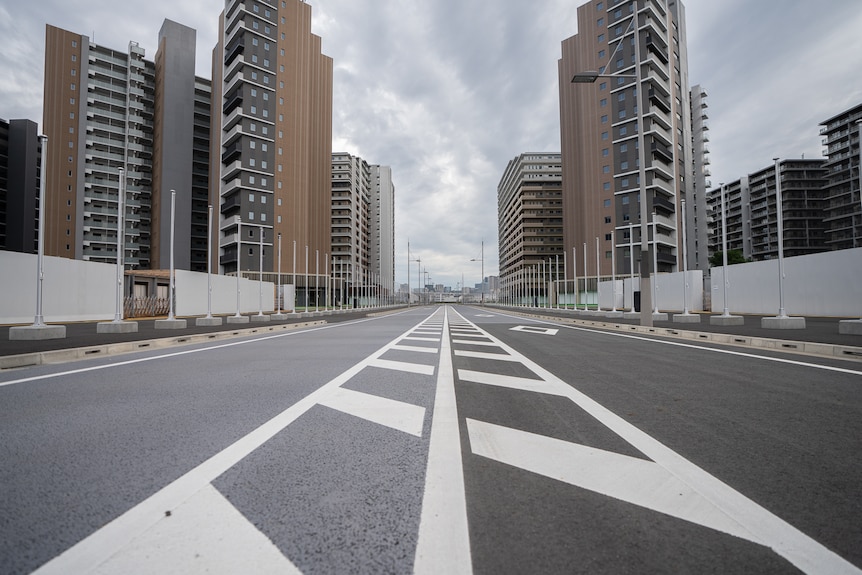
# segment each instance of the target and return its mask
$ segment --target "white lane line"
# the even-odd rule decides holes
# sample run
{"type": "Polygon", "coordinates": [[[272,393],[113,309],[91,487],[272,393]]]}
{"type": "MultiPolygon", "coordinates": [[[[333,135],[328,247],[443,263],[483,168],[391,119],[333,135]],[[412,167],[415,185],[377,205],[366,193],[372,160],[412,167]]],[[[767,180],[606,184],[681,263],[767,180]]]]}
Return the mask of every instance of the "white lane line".
{"type": "Polygon", "coordinates": [[[566,397],[568,396],[568,385],[563,386],[542,380],[503,375],[469,370],[458,369],[458,379],[463,382],[471,382],[526,391],[543,393],[566,397]]]}
{"type": "Polygon", "coordinates": [[[403,340],[417,341],[436,342],[440,342],[440,338],[418,337],[408,336],[407,336],[400,338],[403,340]]]}
{"type": "Polygon", "coordinates": [[[127,575],[144,575],[152,573],[240,573],[301,575],[301,571],[260,531],[250,522],[214,487],[208,484],[171,512],[170,516],[165,515],[150,529],[136,537],[94,571],[95,575],[110,575],[120,573],[127,575]]]}
{"type": "Polygon", "coordinates": [[[396,345],[390,348],[394,350],[415,352],[424,353],[430,353],[434,354],[438,353],[438,349],[435,347],[424,347],[416,346],[400,345],[396,345]]]}
{"type": "MultiPolygon", "coordinates": [[[[448,338],[444,338],[441,350],[431,428],[427,470],[414,567],[414,573],[421,575],[458,574],[472,574],[472,567],[463,473],[458,415],[457,411],[451,349],[448,338]]],[[[448,318],[448,307],[445,322],[448,318]]]]}
{"type": "Polygon", "coordinates": [[[125,366],[144,362],[160,360],[186,355],[222,349],[231,347],[256,343],[284,337],[293,336],[350,325],[382,319],[379,317],[361,319],[353,321],[288,332],[260,337],[252,336],[248,339],[204,347],[123,361],[52,373],[0,382],[0,387],[16,384],[53,378],[125,366]]]}
{"type": "Polygon", "coordinates": [[[339,388],[321,401],[320,405],[416,436],[421,438],[425,414],[425,408],[420,406],[343,388],[339,388]]]}
{"type": "Polygon", "coordinates": [[[841,574],[846,573],[861,574],[861,570],[785,521],[778,517],[633,425],[594,400],[561,380],[554,375],[493,336],[488,334],[489,338],[512,355],[520,356],[523,364],[543,380],[565,386],[568,398],[637,449],[711,502],[767,546],[806,573],[841,574]]]}
{"type": "Polygon", "coordinates": [[[496,343],[484,341],[459,340],[453,339],[452,342],[454,344],[477,346],[498,347],[496,343]]]}
{"type": "Polygon", "coordinates": [[[455,350],[454,355],[461,357],[467,357],[479,359],[487,359],[514,362],[519,362],[519,359],[504,353],[492,353],[475,351],[465,350],[455,350]]]}
{"type": "Polygon", "coordinates": [[[654,462],[580,445],[557,439],[475,420],[466,419],[472,453],[506,464],[707,527],[760,544],[760,540],[694,490],[654,462]]]}
{"type": "Polygon", "coordinates": [[[427,375],[434,375],[434,366],[421,364],[397,361],[380,359],[376,359],[368,363],[370,367],[376,367],[386,369],[406,372],[427,375]]]}
{"type": "Polygon", "coordinates": [[[284,429],[342,385],[354,377],[375,360],[385,353],[404,335],[396,338],[285,410],[185,474],[48,562],[33,573],[38,575],[53,574],[84,573],[90,571],[155,524],[164,516],[166,510],[176,509],[181,504],[284,429]]]}
{"type": "Polygon", "coordinates": [[[469,333],[465,332],[461,333],[456,333],[458,334],[453,333],[453,336],[457,335],[457,337],[464,338],[464,337],[469,338],[476,338],[487,339],[487,336],[480,333],[474,331],[469,333]]]}

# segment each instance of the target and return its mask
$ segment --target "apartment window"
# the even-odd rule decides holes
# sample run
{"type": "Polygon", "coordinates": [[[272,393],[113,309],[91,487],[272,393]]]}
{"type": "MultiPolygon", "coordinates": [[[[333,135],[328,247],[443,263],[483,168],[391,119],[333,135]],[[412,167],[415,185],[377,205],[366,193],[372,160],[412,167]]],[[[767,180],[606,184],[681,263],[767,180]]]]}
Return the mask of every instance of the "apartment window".
{"type": "MultiPolygon", "coordinates": [[[[602,17],[597,19],[597,27],[603,27],[604,25],[604,18],[602,17]]],[[[602,41],[600,38],[599,42],[600,41],[602,41]]],[[[601,35],[600,37],[601,38],[601,35]]]]}
{"type": "Polygon", "coordinates": [[[260,198],[262,204],[266,204],[266,195],[261,195],[260,198]]]}
{"type": "Polygon", "coordinates": [[[265,51],[266,51],[270,50],[270,44],[268,42],[264,42],[264,47],[265,51]]]}
{"type": "Polygon", "coordinates": [[[262,176],[260,184],[263,187],[265,187],[267,184],[268,183],[267,178],[263,178],[262,176]]]}
{"type": "Polygon", "coordinates": [[[282,216],[280,215],[278,216],[277,217],[277,221],[279,224],[282,223],[282,216]]]}
{"type": "Polygon", "coordinates": [[[608,121],[608,116],[606,115],[602,115],[601,118],[601,123],[607,123],[608,121]]]}
{"type": "Polygon", "coordinates": [[[282,199],[280,198],[278,198],[277,203],[278,206],[281,206],[282,204],[282,199]]]}
{"type": "Polygon", "coordinates": [[[266,92],[265,91],[262,95],[262,97],[264,101],[268,101],[268,93],[266,92]]]}
{"type": "Polygon", "coordinates": [[[76,76],[76,71],[75,69],[71,69],[71,74],[72,76],[76,76]]]}
{"type": "Polygon", "coordinates": [[[605,216],[604,219],[604,223],[606,224],[610,224],[611,222],[612,221],[610,216],[605,216]]]}
{"type": "Polygon", "coordinates": [[[599,85],[601,91],[603,91],[607,89],[607,83],[605,82],[601,82],[599,85]]]}
{"type": "Polygon", "coordinates": [[[72,91],[76,90],[76,84],[72,83],[70,86],[70,88],[72,91]]]}
{"type": "Polygon", "coordinates": [[[259,7],[256,3],[254,6],[253,4],[253,10],[255,13],[259,13],[259,7]]]}
{"type": "MultiPolygon", "coordinates": [[[[250,185],[256,184],[255,183],[255,176],[253,175],[249,175],[248,181],[250,185]]],[[[250,201],[253,201],[253,197],[254,196],[250,195],[250,201]]]]}
{"type": "Polygon", "coordinates": [[[256,21],[254,21],[253,24],[253,29],[258,30],[259,28],[259,23],[256,21]]]}
{"type": "Polygon", "coordinates": [[[73,148],[74,146],[73,141],[69,141],[68,144],[69,148],[73,148]]]}
{"type": "MultiPolygon", "coordinates": [[[[280,181],[277,182],[277,187],[278,189],[282,189],[282,182],[280,181]]],[[[281,205],[280,203],[279,205],[281,205]]]]}
{"type": "Polygon", "coordinates": [[[279,88],[283,89],[284,87],[284,83],[285,82],[281,81],[279,83],[279,88]]]}
{"type": "Polygon", "coordinates": [[[603,140],[607,140],[608,138],[608,132],[603,132],[601,136],[602,141],[603,140]]]}
{"type": "Polygon", "coordinates": [[[249,130],[252,132],[256,132],[256,123],[252,122],[249,125],[249,130]]]}
{"type": "Polygon", "coordinates": [[[603,190],[608,191],[609,191],[611,187],[610,182],[604,182],[603,185],[603,190]]]}
{"type": "MultiPolygon", "coordinates": [[[[248,212],[248,220],[254,220],[254,212],[248,212]]],[[[250,230],[249,229],[249,233],[250,237],[252,235],[252,231],[250,230]]]]}
{"type": "Polygon", "coordinates": [[[258,58],[256,54],[253,54],[252,57],[252,63],[256,63],[258,62],[258,58]]]}
{"type": "Polygon", "coordinates": [[[250,158],[249,161],[249,166],[254,167],[256,166],[256,161],[254,158],[250,158]]]}
{"type": "Polygon", "coordinates": [[[609,150],[608,148],[604,148],[602,151],[602,156],[605,157],[609,156],[609,150]]]}
{"type": "Polygon", "coordinates": [[[609,167],[608,165],[604,165],[602,168],[602,172],[605,173],[605,174],[610,173],[609,167]]]}
{"type": "Polygon", "coordinates": [[[257,38],[252,38],[252,45],[254,46],[258,46],[259,44],[259,42],[257,38]]]}
{"type": "Polygon", "coordinates": [[[266,215],[265,213],[261,213],[260,216],[260,220],[261,222],[265,222],[266,220],[266,215]]]}
{"type": "Polygon", "coordinates": [[[262,125],[262,133],[263,135],[267,135],[268,133],[268,127],[264,125],[263,127],[262,125]]]}
{"type": "Polygon", "coordinates": [[[73,40],[71,43],[72,47],[77,47],[77,41],[73,40]]]}
{"type": "Polygon", "coordinates": [[[625,101],[625,92],[620,92],[618,95],[618,101],[623,102],[621,101],[625,101]]]}
{"type": "Polygon", "coordinates": [[[599,34],[597,39],[599,43],[604,43],[605,41],[605,34],[603,33],[601,34],[599,34]]]}
{"type": "Polygon", "coordinates": [[[607,105],[607,100],[608,99],[604,98],[600,100],[600,106],[602,107],[606,107],[607,105]]]}
{"type": "Polygon", "coordinates": [[[257,92],[256,88],[252,88],[250,92],[250,93],[252,97],[256,97],[257,96],[257,92]]]}
{"type": "Polygon", "coordinates": [[[610,251],[606,251],[605,254],[605,258],[608,259],[612,259],[612,252],[610,251]]]}
{"type": "Polygon", "coordinates": [[[271,18],[271,11],[267,9],[266,11],[265,9],[265,17],[269,18],[270,16],[271,18]]]}
{"type": "Polygon", "coordinates": [[[629,185],[629,179],[627,178],[623,178],[621,182],[622,187],[627,188],[629,185]]]}
{"type": "Polygon", "coordinates": [[[266,58],[264,58],[263,65],[268,68],[270,65],[270,63],[268,59],[266,58]]]}
{"type": "Polygon", "coordinates": [[[268,118],[268,110],[264,108],[262,111],[262,115],[264,118],[268,118]]]}
{"type": "Polygon", "coordinates": [[[626,214],[623,214],[623,221],[630,221],[630,215],[628,213],[624,213],[626,214]]]}
{"type": "Polygon", "coordinates": [[[627,134],[627,127],[623,126],[624,127],[621,127],[619,132],[621,137],[627,134]]]}
{"type": "Polygon", "coordinates": [[[268,151],[268,147],[266,143],[262,143],[261,146],[261,150],[264,152],[268,151]]]}
{"type": "Polygon", "coordinates": [[[605,50],[599,50],[598,54],[598,58],[601,59],[603,59],[604,58],[606,54],[605,50]]]}
{"type": "MultiPolygon", "coordinates": [[[[612,241],[612,235],[611,233],[607,233],[606,235],[605,233],[605,240],[608,241],[612,241]]],[[[610,218],[606,218],[606,220],[608,219],[610,218]]],[[[605,222],[608,223],[610,222],[605,222]]]]}
{"type": "Polygon", "coordinates": [[[66,229],[66,235],[69,236],[70,236],[70,230],[68,229],[66,229]]]}
{"type": "Polygon", "coordinates": [[[607,208],[611,206],[611,202],[610,199],[605,199],[603,202],[603,207],[605,207],[607,208]]]}
{"type": "Polygon", "coordinates": [[[252,105],[250,108],[250,112],[253,114],[255,114],[257,113],[256,106],[252,105]]]}
{"type": "Polygon", "coordinates": [[[269,81],[270,79],[268,75],[264,74],[263,79],[264,84],[269,84],[269,81]]]}
{"type": "Polygon", "coordinates": [[[261,168],[264,169],[268,168],[267,167],[267,162],[266,160],[262,160],[261,164],[261,168]]]}
{"type": "Polygon", "coordinates": [[[70,112],[70,119],[74,119],[75,118],[75,114],[74,112],[70,112]]]}
{"type": "Polygon", "coordinates": [[[620,145],[620,149],[619,147],[621,153],[626,152],[627,152],[628,146],[626,143],[624,143],[620,145]]]}
{"type": "Polygon", "coordinates": [[[603,4],[602,2],[598,2],[596,6],[597,11],[599,11],[603,10],[603,4]]]}

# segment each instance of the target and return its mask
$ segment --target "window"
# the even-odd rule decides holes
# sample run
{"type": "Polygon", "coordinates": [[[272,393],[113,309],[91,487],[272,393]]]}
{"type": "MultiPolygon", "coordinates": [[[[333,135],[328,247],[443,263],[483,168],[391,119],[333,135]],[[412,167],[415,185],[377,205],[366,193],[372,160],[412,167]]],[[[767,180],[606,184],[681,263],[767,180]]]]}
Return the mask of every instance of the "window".
{"type": "Polygon", "coordinates": [[[265,58],[263,62],[264,67],[268,67],[267,68],[271,65],[270,64],[269,60],[265,58]]]}
{"type": "Polygon", "coordinates": [[[267,161],[265,160],[264,159],[261,163],[261,167],[262,169],[266,169],[267,167],[267,161]]]}
{"type": "MultiPolygon", "coordinates": [[[[254,212],[248,212],[248,219],[250,220],[254,220],[254,212]]],[[[253,231],[249,230],[249,234],[251,237],[252,232],[253,231]]]]}
{"type": "Polygon", "coordinates": [[[249,142],[249,148],[251,149],[255,149],[256,147],[256,142],[253,140],[249,142]]]}
{"type": "Polygon", "coordinates": [[[256,71],[252,71],[251,78],[254,80],[258,79],[257,78],[257,73],[256,71]]]}
{"type": "Polygon", "coordinates": [[[625,101],[625,92],[620,92],[618,95],[618,101],[625,101]]]}
{"type": "Polygon", "coordinates": [[[258,30],[259,28],[259,23],[256,21],[254,21],[253,24],[253,29],[258,30]]]}
{"type": "Polygon", "coordinates": [[[268,133],[268,127],[264,125],[263,127],[262,125],[262,133],[263,135],[267,135],[268,133]]]}
{"type": "Polygon", "coordinates": [[[627,127],[623,126],[624,127],[621,127],[619,132],[620,134],[620,136],[626,135],[627,133],[627,127]]]}
{"type": "Polygon", "coordinates": [[[607,123],[608,121],[608,116],[606,115],[602,115],[601,118],[601,123],[607,123]]]}
{"type": "Polygon", "coordinates": [[[76,84],[72,83],[70,86],[70,88],[72,91],[76,90],[76,84]]]}
{"type": "Polygon", "coordinates": [[[598,55],[599,58],[602,59],[604,58],[606,54],[605,50],[599,50],[598,55]]]}
{"type": "Polygon", "coordinates": [[[630,221],[630,215],[628,213],[624,213],[626,214],[623,214],[623,221],[630,221]]]}
{"type": "Polygon", "coordinates": [[[606,107],[607,105],[607,100],[608,99],[604,98],[600,100],[600,106],[602,107],[606,107]]]}
{"type": "MultiPolygon", "coordinates": [[[[250,185],[256,184],[255,183],[255,176],[253,175],[249,175],[248,181],[250,185]]],[[[250,195],[250,201],[253,201],[253,196],[250,195]]]]}
{"type": "MultiPolygon", "coordinates": [[[[607,233],[606,235],[605,233],[605,240],[608,241],[612,241],[612,235],[611,233],[607,233]]],[[[606,218],[606,220],[608,219],[610,218],[606,218]]],[[[610,222],[605,222],[608,223],[610,222]]]]}
{"type": "Polygon", "coordinates": [[[264,153],[265,152],[269,149],[268,148],[266,143],[262,143],[261,145],[261,149],[264,153]]]}
{"type": "MultiPolygon", "coordinates": [[[[597,27],[603,27],[604,25],[604,18],[598,18],[597,21],[597,27]]],[[[602,41],[601,38],[602,37],[600,34],[600,40],[598,41],[602,41]]]]}
{"type": "Polygon", "coordinates": [[[72,47],[77,47],[77,41],[73,40],[71,43],[72,47]]]}
{"type": "Polygon", "coordinates": [[[605,199],[603,202],[603,206],[607,208],[611,206],[611,200],[609,199],[605,199]]]}
{"type": "Polygon", "coordinates": [[[252,38],[252,42],[253,46],[258,46],[259,42],[257,38],[255,37],[256,38],[252,38]]]}
{"type": "Polygon", "coordinates": [[[270,44],[268,42],[264,42],[264,50],[267,51],[270,49],[270,44]]]}
{"type": "Polygon", "coordinates": [[[602,141],[603,140],[607,140],[608,138],[608,132],[603,132],[601,136],[602,141]]]}
{"type": "Polygon", "coordinates": [[[262,116],[265,118],[269,117],[268,116],[268,111],[267,109],[263,109],[262,112],[262,116]]]}
{"type": "Polygon", "coordinates": [[[75,114],[74,112],[70,112],[70,119],[74,119],[75,118],[75,114]]]}
{"type": "Polygon", "coordinates": [[[249,193],[249,202],[254,202],[254,194],[249,193]]]}
{"type": "Polygon", "coordinates": [[[620,166],[622,170],[628,169],[628,161],[622,161],[620,166]]]}
{"type": "Polygon", "coordinates": [[[604,219],[604,223],[606,224],[610,224],[611,222],[612,221],[610,216],[605,216],[604,219]]]}
{"type": "Polygon", "coordinates": [[[256,88],[252,88],[250,93],[252,97],[256,97],[257,96],[257,92],[256,88]]]}
{"type": "Polygon", "coordinates": [[[600,43],[604,43],[605,41],[605,34],[599,34],[598,37],[598,42],[600,43]]]}
{"type": "Polygon", "coordinates": [[[612,259],[612,252],[610,251],[606,251],[605,254],[605,258],[608,259],[612,259]]]}
{"type": "Polygon", "coordinates": [[[280,215],[278,216],[277,217],[277,221],[279,224],[282,223],[282,216],[280,215]]]}
{"type": "Polygon", "coordinates": [[[260,216],[260,220],[261,222],[265,222],[266,220],[266,215],[265,213],[261,213],[260,216]]]}
{"type": "Polygon", "coordinates": [[[622,143],[624,144],[621,144],[619,149],[621,153],[627,152],[628,147],[627,143],[622,143]]]}
{"type": "Polygon", "coordinates": [[[266,204],[266,195],[261,195],[260,198],[262,204],[266,204]]]}
{"type": "Polygon", "coordinates": [[[256,161],[254,158],[250,158],[249,161],[249,166],[254,167],[256,166],[256,161]]]}
{"type": "Polygon", "coordinates": [[[69,141],[68,143],[68,147],[71,148],[75,147],[74,146],[73,141],[69,141]]]}
{"type": "Polygon", "coordinates": [[[610,173],[609,167],[608,165],[604,165],[602,168],[602,172],[605,173],[605,174],[610,173]]]}
{"type": "Polygon", "coordinates": [[[628,205],[630,202],[630,198],[627,196],[623,196],[622,199],[622,204],[624,205],[628,205]]]}
{"type": "Polygon", "coordinates": [[[602,82],[599,84],[600,90],[602,90],[603,91],[607,89],[607,84],[606,82],[602,82]]]}
{"type": "Polygon", "coordinates": [[[277,203],[278,206],[281,206],[282,204],[282,198],[278,198],[277,203]]]}
{"type": "Polygon", "coordinates": [[[603,185],[603,190],[608,191],[610,190],[610,182],[604,182],[603,185]]]}
{"type": "Polygon", "coordinates": [[[256,132],[256,123],[252,122],[249,125],[249,130],[252,132],[256,132]]]}
{"type": "Polygon", "coordinates": [[[609,150],[608,148],[604,148],[602,151],[602,156],[605,157],[609,156],[609,150]]]}
{"type": "Polygon", "coordinates": [[[75,69],[71,69],[71,74],[72,76],[76,76],[76,71],[75,69]]]}
{"type": "MultiPolygon", "coordinates": [[[[268,184],[267,178],[262,177],[260,183],[261,186],[264,187],[268,184]]],[[[264,200],[265,202],[265,197],[264,200]]]]}
{"type": "Polygon", "coordinates": [[[268,93],[266,92],[264,92],[262,96],[264,101],[268,101],[268,93]]]}

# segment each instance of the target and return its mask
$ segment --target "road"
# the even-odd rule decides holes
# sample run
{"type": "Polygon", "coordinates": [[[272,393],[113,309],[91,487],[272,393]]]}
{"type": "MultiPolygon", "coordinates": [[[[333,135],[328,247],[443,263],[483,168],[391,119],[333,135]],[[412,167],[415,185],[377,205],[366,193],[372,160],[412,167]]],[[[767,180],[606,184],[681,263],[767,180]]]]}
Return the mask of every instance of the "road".
{"type": "Polygon", "coordinates": [[[862,363],[679,341],[551,323],[473,306],[419,307],[385,316],[227,341],[0,372],[0,573],[667,573],[862,573],[862,393],[862,363]]]}

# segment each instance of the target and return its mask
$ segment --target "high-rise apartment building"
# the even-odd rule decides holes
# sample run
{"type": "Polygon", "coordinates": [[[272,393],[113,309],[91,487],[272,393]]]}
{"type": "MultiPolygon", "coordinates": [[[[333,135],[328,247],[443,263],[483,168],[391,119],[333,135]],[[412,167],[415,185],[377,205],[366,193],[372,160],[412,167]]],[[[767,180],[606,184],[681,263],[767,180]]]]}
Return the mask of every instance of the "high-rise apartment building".
{"type": "Polygon", "coordinates": [[[711,187],[709,166],[710,162],[708,145],[709,135],[707,92],[699,85],[692,87],[690,100],[692,124],[691,186],[685,198],[686,202],[685,210],[686,226],[687,265],[688,269],[709,270],[709,240],[711,217],[708,208],[708,192],[711,187]]]}
{"type": "MultiPolygon", "coordinates": [[[[564,243],[566,251],[600,240],[599,274],[611,276],[612,250],[616,250],[617,273],[628,272],[630,264],[629,234],[633,234],[635,244],[641,245],[641,214],[644,210],[651,225],[648,240],[650,255],[657,250],[658,272],[676,271],[681,257],[679,226],[680,201],[691,189],[691,131],[684,6],[674,0],[592,0],[578,8],[578,33],[562,42],[562,57],[558,64],[560,98],[564,243]],[[576,75],[590,71],[602,74],[591,84],[572,82],[576,75]],[[638,133],[641,116],[643,133],[638,133]]],[[[651,256],[642,262],[640,246],[635,251],[635,267],[644,273],[652,269],[651,256]]],[[[597,273],[594,258],[589,261],[588,274],[597,273]]]]}
{"type": "Polygon", "coordinates": [[[826,225],[825,236],[826,245],[831,249],[842,249],[862,247],[862,169],[860,153],[862,146],[862,103],[822,122],[820,133],[823,137],[824,153],[827,157],[826,170],[824,217],[826,225]]]}
{"type": "Polygon", "coordinates": [[[43,151],[37,124],[31,120],[19,119],[8,121],[0,119],[0,249],[34,254],[38,248],[38,233],[40,178],[41,160],[43,151]]]}
{"type": "Polygon", "coordinates": [[[126,178],[125,262],[129,268],[167,267],[170,230],[170,189],[177,190],[175,265],[181,269],[206,269],[206,256],[199,246],[201,205],[192,198],[209,189],[207,170],[203,167],[208,161],[209,80],[194,77],[194,30],[166,20],[159,35],[159,46],[155,62],[146,60],[144,49],[132,41],[126,53],[92,43],[88,37],[48,25],[46,31],[45,79],[43,125],[49,140],[47,153],[45,249],[47,254],[110,263],[116,260],[117,230],[121,168],[126,178]]]}
{"type": "Polygon", "coordinates": [[[388,300],[395,294],[395,188],[392,178],[392,171],[390,166],[372,165],[371,184],[370,227],[370,265],[376,277],[380,287],[379,293],[381,298],[388,300]]]}
{"type": "MultiPolygon", "coordinates": [[[[740,250],[745,258],[757,261],[778,258],[778,208],[776,192],[776,172],[774,163],[766,167],[725,186],[725,202],[728,250],[740,250]]],[[[826,190],[824,186],[826,179],[825,161],[821,159],[786,159],[779,162],[779,178],[782,192],[783,248],[785,256],[790,257],[830,250],[825,241],[824,209],[826,190]]],[[[709,191],[708,201],[713,221],[712,232],[709,239],[710,255],[722,249],[721,187],[709,191]]]]}
{"type": "Polygon", "coordinates": [[[362,287],[366,285],[370,265],[369,234],[369,221],[372,199],[372,167],[362,158],[346,153],[334,153],[332,157],[331,204],[331,247],[332,271],[340,298],[347,297],[349,301],[361,291],[362,287]]]}
{"type": "Polygon", "coordinates": [[[524,286],[534,284],[530,271],[543,263],[558,259],[564,261],[563,239],[564,235],[563,224],[562,171],[561,153],[524,153],[510,160],[497,188],[498,240],[500,279],[504,290],[509,294],[523,294],[529,292],[524,286]]]}
{"type": "MultiPolygon", "coordinates": [[[[331,171],[332,59],[321,53],[321,38],[311,33],[311,6],[299,0],[228,0],[220,20],[220,41],[213,53],[213,99],[221,104],[213,113],[212,121],[219,126],[219,227],[220,269],[227,274],[241,270],[255,271],[259,268],[261,232],[264,246],[264,269],[270,271],[278,267],[272,247],[280,233],[286,246],[296,242],[303,259],[307,246],[313,268],[315,253],[321,259],[330,248],[331,171]]],[[[283,250],[282,270],[291,265],[291,250],[283,250]]]]}

